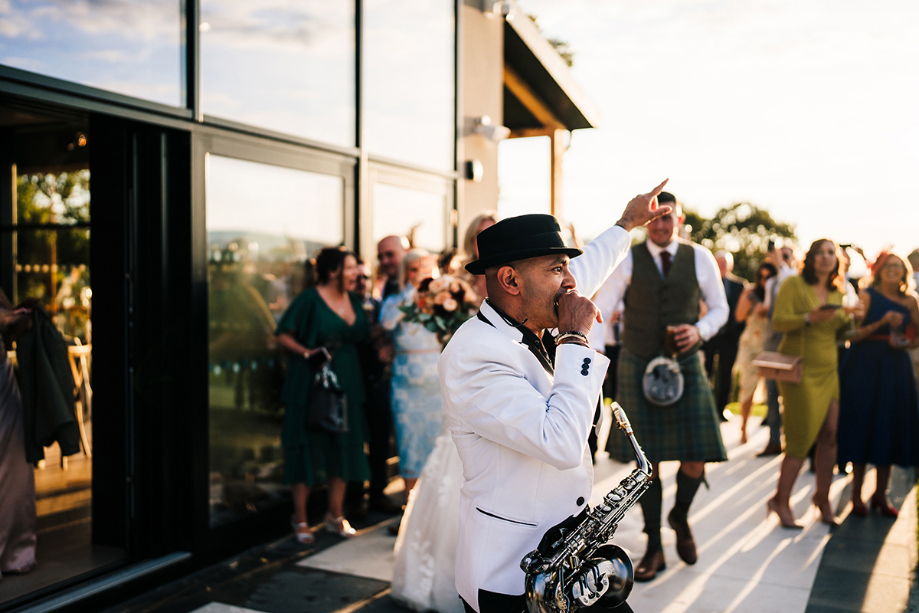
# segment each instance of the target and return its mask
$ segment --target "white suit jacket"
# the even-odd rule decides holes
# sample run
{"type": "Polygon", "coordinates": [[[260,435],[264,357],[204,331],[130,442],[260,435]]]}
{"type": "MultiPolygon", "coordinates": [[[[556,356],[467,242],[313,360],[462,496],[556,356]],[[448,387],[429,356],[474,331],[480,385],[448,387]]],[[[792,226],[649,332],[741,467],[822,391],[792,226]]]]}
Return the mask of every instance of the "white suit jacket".
{"type": "MultiPolygon", "coordinates": [[[[446,421],[463,463],[464,481],[462,488],[456,564],[456,587],[463,599],[477,610],[479,589],[516,596],[525,592],[524,574],[519,565],[524,555],[536,548],[546,530],[584,509],[593,485],[593,467],[586,443],[609,359],[591,349],[572,344],[558,346],[553,377],[522,342],[522,332],[506,323],[486,301],[479,310],[490,324],[474,317],[461,326],[441,354],[439,369],[446,421]]],[[[571,260],[570,267],[582,295],[591,296],[629,250],[629,233],[616,225],[586,246],[583,254],[571,260]]]]}

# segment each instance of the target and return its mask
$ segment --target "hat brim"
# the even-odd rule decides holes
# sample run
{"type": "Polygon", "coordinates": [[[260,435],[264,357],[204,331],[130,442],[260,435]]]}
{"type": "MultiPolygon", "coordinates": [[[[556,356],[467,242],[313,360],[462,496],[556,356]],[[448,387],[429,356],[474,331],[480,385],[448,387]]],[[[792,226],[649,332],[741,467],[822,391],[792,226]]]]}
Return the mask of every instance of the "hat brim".
{"type": "Polygon", "coordinates": [[[581,255],[584,251],[574,248],[552,247],[543,247],[539,248],[526,249],[502,253],[472,261],[465,266],[466,271],[471,274],[478,275],[484,274],[485,270],[492,267],[511,263],[520,260],[549,255],[557,255],[562,254],[567,255],[571,258],[581,255]]]}

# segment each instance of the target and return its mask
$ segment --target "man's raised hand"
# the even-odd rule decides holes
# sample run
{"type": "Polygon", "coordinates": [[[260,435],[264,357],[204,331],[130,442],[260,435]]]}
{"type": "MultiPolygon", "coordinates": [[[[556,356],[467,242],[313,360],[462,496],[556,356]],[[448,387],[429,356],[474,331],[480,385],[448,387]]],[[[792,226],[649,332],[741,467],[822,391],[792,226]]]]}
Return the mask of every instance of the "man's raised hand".
{"type": "Polygon", "coordinates": [[[666,179],[648,193],[638,195],[629,202],[617,224],[623,227],[628,231],[644,225],[661,216],[669,214],[672,210],[672,205],[658,205],[657,197],[670,179],[666,179]]]}

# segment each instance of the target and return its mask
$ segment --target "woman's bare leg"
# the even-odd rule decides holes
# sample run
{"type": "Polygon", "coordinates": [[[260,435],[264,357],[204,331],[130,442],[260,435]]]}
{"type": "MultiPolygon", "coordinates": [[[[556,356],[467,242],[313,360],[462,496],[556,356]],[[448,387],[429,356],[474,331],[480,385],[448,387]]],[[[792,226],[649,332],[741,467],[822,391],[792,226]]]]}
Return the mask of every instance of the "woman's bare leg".
{"type": "Polygon", "coordinates": [[[862,490],[866,468],[866,464],[852,463],[852,470],[851,493],[851,499],[854,506],[863,505],[862,490]]]}
{"type": "Polygon", "coordinates": [[[887,497],[887,492],[889,485],[891,470],[891,465],[885,466],[876,466],[877,485],[874,496],[873,496],[876,500],[884,502],[887,506],[891,505],[887,497]]]}
{"type": "Polygon", "coordinates": [[[813,497],[813,502],[820,510],[824,522],[835,522],[834,515],[830,505],[828,496],[837,456],[837,431],[839,404],[835,399],[830,402],[825,420],[817,437],[815,459],[815,472],[816,490],[813,497]]]}
{"type": "Polygon", "coordinates": [[[743,400],[740,404],[742,421],[741,424],[741,437],[740,441],[744,445],[747,441],[747,425],[752,406],[752,396],[748,399],[743,400]]]}

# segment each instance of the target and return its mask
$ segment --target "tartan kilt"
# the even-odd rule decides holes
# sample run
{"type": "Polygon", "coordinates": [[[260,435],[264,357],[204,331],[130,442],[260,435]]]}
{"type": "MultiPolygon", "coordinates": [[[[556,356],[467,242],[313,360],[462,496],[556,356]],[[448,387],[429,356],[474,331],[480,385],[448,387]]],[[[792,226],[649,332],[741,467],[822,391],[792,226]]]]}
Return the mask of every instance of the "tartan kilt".
{"type": "MultiPolygon", "coordinates": [[[[693,461],[714,462],[727,461],[726,453],[722,439],[713,396],[705,370],[702,354],[698,351],[679,361],[684,380],[684,394],[677,403],[668,407],[658,407],[647,402],[642,391],[642,378],[648,362],[623,349],[620,354],[618,369],[618,390],[617,401],[625,411],[640,445],[651,463],[666,461],[693,461]]],[[[636,459],[626,436],[616,436],[615,428],[606,445],[612,459],[627,463],[636,459]]]]}

